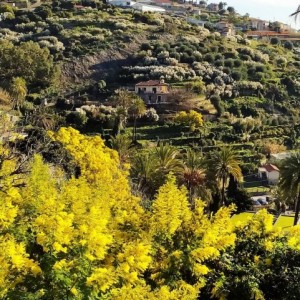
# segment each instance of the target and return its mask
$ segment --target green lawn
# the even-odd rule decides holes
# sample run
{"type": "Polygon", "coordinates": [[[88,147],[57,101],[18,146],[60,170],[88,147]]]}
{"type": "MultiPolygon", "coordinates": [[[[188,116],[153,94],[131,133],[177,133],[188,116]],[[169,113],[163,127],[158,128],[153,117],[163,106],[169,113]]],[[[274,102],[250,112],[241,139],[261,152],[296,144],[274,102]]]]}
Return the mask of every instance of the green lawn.
{"type": "MultiPolygon", "coordinates": [[[[191,136],[194,134],[188,132],[188,128],[185,128],[181,126],[166,126],[153,125],[151,126],[146,126],[138,127],[137,130],[138,139],[141,140],[155,140],[159,137],[161,139],[168,139],[179,138],[182,136],[182,132],[184,132],[185,136],[188,134],[191,136]]],[[[127,132],[131,133],[132,129],[132,127],[128,127],[127,129],[126,127],[126,132],[127,132]]]]}
{"type": "Polygon", "coordinates": [[[253,212],[243,212],[245,213],[236,214],[231,217],[232,222],[235,226],[238,222],[239,223],[245,222],[253,217],[255,213],[253,212]]]}
{"type": "Polygon", "coordinates": [[[270,188],[265,186],[257,186],[253,187],[245,187],[246,191],[249,193],[257,193],[255,192],[260,193],[269,192],[270,188]]]}
{"type": "Polygon", "coordinates": [[[293,226],[294,218],[293,216],[281,216],[283,215],[279,216],[274,225],[274,227],[281,227],[282,229],[286,229],[293,226]]]}

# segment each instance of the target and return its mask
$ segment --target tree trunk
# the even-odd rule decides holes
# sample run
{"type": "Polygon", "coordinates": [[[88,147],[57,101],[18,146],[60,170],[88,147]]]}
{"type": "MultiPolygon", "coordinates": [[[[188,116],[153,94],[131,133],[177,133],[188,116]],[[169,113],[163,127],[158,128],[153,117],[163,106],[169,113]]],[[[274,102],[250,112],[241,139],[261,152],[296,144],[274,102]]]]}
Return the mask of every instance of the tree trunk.
{"type": "Polygon", "coordinates": [[[298,220],[299,216],[300,204],[300,192],[298,192],[297,202],[296,204],[295,213],[294,222],[294,226],[297,225],[298,220]]]}
{"type": "Polygon", "coordinates": [[[137,118],[135,116],[134,120],[133,133],[133,142],[137,141],[136,140],[136,122],[137,118]]]}
{"type": "Polygon", "coordinates": [[[191,184],[189,182],[188,184],[188,194],[190,205],[191,205],[191,209],[194,210],[195,208],[195,203],[193,197],[193,189],[191,184]]]}
{"type": "Polygon", "coordinates": [[[225,206],[225,181],[226,179],[223,175],[222,179],[222,183],[221,198],[221,205],[224,206],[225,206]]]}
{"type": "Polygon", "coordinates": [[[113,136],[117,136],[120,132],[121,122],[120,117],[116,117],[114,123],[113,132],[113,136]]]}

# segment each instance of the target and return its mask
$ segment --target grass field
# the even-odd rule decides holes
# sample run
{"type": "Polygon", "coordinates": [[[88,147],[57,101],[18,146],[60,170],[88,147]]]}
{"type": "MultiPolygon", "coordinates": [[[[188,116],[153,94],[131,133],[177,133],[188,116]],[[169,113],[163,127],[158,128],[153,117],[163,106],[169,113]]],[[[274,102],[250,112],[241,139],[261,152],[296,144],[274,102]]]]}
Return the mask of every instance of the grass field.
{"type": "Polygon", "coordinates": [[[293,226],[294,218],[293,216],[279,216],[274,225],[274,227],[281,227],[282,229],[286,229],[293,226]]]}
{"type": "Polygon", "coordinates": [[[252,193],[264,193],[269,192],[270,188],[265,186],[257,186],[253,187],[247,187],[245,188],[247,192],[251,194],[252,193]]]}
{"type": "Polygon", "coordinates": [[[253,212],[246,212],[242,213],[233,215],[231,219],[234,225],[235,224],[236,224],[244,222],[250,219],[254,216],[255,213],[253,212]]]}

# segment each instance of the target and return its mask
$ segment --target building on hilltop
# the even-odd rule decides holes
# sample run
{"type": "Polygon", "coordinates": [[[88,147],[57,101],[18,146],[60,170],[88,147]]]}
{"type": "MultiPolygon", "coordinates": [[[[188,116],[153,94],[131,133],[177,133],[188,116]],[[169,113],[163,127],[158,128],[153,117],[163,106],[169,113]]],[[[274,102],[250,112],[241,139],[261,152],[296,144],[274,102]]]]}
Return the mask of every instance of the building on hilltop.
{"type": "Polygon", "coordinates": [[[255,18],[250,18],[250,27],[253,31],[253,29],[260,31],[268,31],[270,30],[269,25],[271,24],[267,21],[255,18]]]}
{"type": "Polygon", "coordinates": [[[219,11],[219,4],[217,3],[211,3],[207,5],[206,9],[210,11],[215,12],[219,11]]]}
{"type": "Polygon", "coordinates": [[[294,33],[297,31],[290,26],[292,25],[285,24],[281,22],[276,22],[279,28],[278,28],[280,33],[294,33]]]}
{"type": "Polygon", "coordinates": [[[0,1],[0,5],[7,5],[21,9],[24,9],[35,8],[41,5],[43,3],[39,0],[37,0],[33,2],[26,0],[9,0],[7,1],[0,1]]]}
{"type": "Polygon", "coordinates": [[[130,6],[134,9],[144,12],[155,12],[164,13],[167,11],[163,8],[158,6],[144,4],[144,3],[137,2],[130,6]]]}
{"type": "Polygon", "coordinates": [[[114,6],[125,7],[129,7],[133,6],[136,2],[129,0],[107,0],[107,3],[114,6]]]}
{"type": "Polygon", "coordinates": [[[166,103],[167,101],[167,97],[169,93],[169,85],[164,82],[164,80],[148,80],[150,81],[140,82],[135,85],[135,93],[136,93],[148,104],[166,103]]]}
{"type": "Polygon", "coordinates": [[[223,21],[221,21],[217,23],[216,22],[215,27],[222,36],[231,36],[235,35],[235,30],[233,24],[223,21]]]}

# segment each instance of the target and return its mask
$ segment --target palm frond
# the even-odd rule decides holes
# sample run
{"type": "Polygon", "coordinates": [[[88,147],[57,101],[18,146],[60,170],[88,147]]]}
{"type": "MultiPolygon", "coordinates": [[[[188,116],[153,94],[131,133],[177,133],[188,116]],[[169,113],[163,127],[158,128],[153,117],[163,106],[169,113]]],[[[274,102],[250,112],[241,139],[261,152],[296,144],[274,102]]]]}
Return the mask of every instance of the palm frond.
{"type": "Polygon", "coordinates": [[[296,11],[290,15],[290,17],[294,17],[295,19],[295,21],[300,13],[300,5],[299,5],[296,11]]]}
{"type": "Polygon", "coordinates": [[[12,98],[10,94],[5,90],[1,88],[0,89],[0,105],[8,105],[12,104],[12,98]]]}
{"type": "Polygon", "coordinates": [[[295,152],[288,158],[283,161],[280,168],[280,179],[279,186],[285,193],[296,196],[300,190],[300,152],[295,152]]]}

